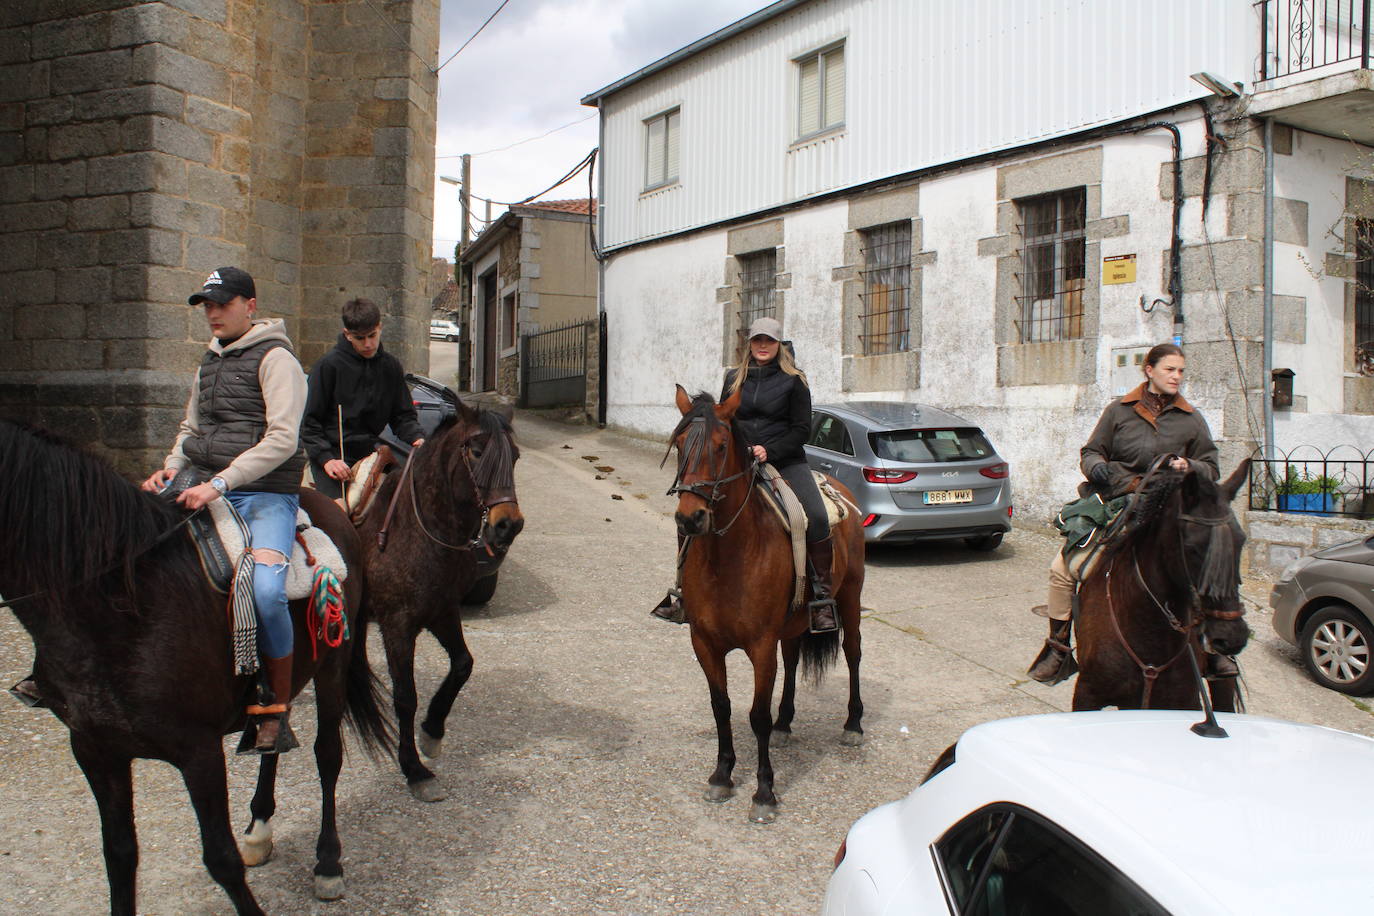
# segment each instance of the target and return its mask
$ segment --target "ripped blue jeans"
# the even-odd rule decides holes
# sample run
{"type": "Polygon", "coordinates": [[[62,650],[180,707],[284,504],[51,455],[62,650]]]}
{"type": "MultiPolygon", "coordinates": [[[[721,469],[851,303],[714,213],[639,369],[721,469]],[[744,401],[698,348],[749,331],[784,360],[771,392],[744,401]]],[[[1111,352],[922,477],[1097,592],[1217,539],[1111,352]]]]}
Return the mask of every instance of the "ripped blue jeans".
{"type": "MultiPolygon", "coordinates": [[[[249,529],[254,550],[276,550],[289,559],[294,544],[299,498],[298,494],[231,491],[224,495],[243,518],[249,529]]],[[[259,621],[258,644],[264,658],[279,658],[290,655],[293,649],[293,626],[286,595],[286,562],[265,563],[258,561],[254,567],[254,593],[259,621]]]]}

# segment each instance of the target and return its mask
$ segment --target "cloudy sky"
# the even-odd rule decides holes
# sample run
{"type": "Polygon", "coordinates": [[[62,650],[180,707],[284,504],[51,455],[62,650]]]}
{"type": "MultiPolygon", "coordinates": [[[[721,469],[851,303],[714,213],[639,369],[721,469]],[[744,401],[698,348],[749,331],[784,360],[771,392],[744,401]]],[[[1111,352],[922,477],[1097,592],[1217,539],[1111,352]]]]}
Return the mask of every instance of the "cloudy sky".
{"type": "MultiPolygon", "coordinates": [[[[511,0],[470,44],[440,71],[436,176],[460,176],[460,154],[472,154],[472,194],[498,201],[518,201],[547,187],[578,163],[598,142],[595,109],[580,106],[579,98],[767,5],[770,0],[511,0]]],[[[501,0],[442,0],[439,62],[447,60],[501,4],[501,0]]],[[[434,254],[452,259],[461,224],[458,187],[436,180],[434,254]]],[[[546,196],[553,199],[587,197],[586,173],[546,196]]],[[[475,232],[485,214],[484,204],[474,200],[475,232]]],[[[505,208],[493,205],[493,219],[505,208]]]]}

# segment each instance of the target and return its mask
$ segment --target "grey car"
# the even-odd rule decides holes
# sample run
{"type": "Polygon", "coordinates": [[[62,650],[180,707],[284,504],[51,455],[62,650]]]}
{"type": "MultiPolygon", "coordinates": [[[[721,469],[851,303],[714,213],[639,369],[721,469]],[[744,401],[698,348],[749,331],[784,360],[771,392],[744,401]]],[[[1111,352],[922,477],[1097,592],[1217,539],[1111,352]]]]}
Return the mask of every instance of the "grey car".
{"type": "Polygon", "coordinates": [[[1374,535],[1333,546],[1296,560],[1285,569],[1271,591],[1269,602],[1273,612],[1273,626],[1280,637],[1298,648],[1306,669],[1320,685],[1351,695],[1374,694],[1374,669],[1371,665],[1371,648],[1374,644],[1374,535]]]}
{"type": "Polygon", "coordinates": [[[1010,528],[1013,509],[1009,468],[978,426],[952,413],[913,402],[854,401],[843,404],[814,405],[806,452],[810,467],[836,477],[854,493],[861,512],[866,542],[911,543],[919,540],[961,538],[973,549],[994,550],[1010,528]]]}

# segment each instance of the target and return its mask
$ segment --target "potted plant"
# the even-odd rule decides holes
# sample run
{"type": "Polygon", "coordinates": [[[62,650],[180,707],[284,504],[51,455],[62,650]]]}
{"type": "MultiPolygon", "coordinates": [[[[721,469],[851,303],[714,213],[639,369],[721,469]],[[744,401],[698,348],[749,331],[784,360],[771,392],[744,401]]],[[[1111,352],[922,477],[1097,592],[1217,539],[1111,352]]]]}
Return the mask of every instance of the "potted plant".
{"type": "Polygon", "coordinates": [[[1329,514],[1333,511],[1335,493],[1339,485],[1339,481],[1332,477],[1324,475],[1313,477],[1308,475],[1305,469],[1300,475],[1294,466],[1287,466],[1285,479],[1277,483],[1276,487],[1278,511],[1296,513],[1329,514]]]}

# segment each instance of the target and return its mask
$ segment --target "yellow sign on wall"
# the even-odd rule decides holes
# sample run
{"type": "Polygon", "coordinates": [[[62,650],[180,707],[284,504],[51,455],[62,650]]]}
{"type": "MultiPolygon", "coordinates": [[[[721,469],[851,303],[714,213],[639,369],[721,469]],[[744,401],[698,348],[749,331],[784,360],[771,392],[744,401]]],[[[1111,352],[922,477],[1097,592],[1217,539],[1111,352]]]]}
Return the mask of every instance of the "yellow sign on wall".
{"type": "Polygon", "coordinates": [[[1136,282],[1136,255],[1134,253],[1122,255],[1103,257],[1102,278],[1103,285],[1132,283],[1136,282]]]}

